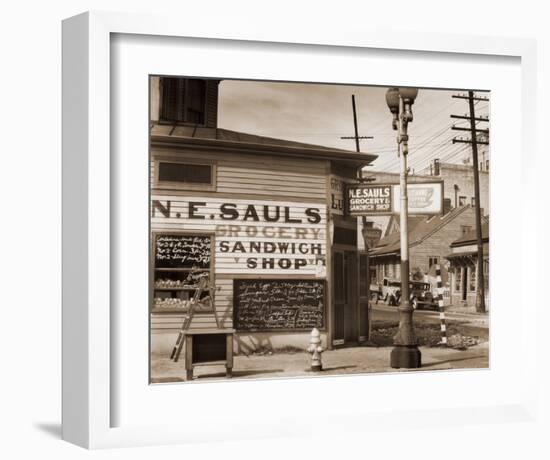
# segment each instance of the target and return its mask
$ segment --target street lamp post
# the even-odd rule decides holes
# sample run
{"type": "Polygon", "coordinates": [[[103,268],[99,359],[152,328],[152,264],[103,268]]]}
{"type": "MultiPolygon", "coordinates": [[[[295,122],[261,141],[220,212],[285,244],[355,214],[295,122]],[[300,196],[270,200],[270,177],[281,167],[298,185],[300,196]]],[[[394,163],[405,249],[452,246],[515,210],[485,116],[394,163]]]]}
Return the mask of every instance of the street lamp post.
{"type": "Polygon", "coordinates": [[[398,331],[394,338],[394,347],[391,353],[391,368],[419,368],[421,364],[421,354],[418,348],[418,342],[414,331],[413,320],[413,309],[410,304],[409,285],[409,275],[410,271],[409,262],[408,225],[407,165],[408,143],[408,123],[413,121],[412,106],[418,93],[418,89],[408,88],[389,88],[386,94],[386,102],[393,116],[392,128],[398,131],[397,142],[400,161],[400,245],[401,267],[401,302],[398,308],[399,314],[399,326],[398,331]]]}

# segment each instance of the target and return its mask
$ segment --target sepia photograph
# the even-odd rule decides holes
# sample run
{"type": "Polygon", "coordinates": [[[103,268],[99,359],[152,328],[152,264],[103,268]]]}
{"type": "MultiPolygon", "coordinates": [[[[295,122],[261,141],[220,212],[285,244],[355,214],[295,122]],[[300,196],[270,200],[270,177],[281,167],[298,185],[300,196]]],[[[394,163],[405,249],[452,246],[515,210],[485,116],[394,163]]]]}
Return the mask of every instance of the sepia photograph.
{"type": "Polygon", "coordinates": [[[490,261],[489,245],[490,189],[490,91],[468,88],[444,89],[200,78],[192,76],[149,76],[149,242],[149,375],[151,384],[348,375],[356,374],[489,369],[490,261]]]}

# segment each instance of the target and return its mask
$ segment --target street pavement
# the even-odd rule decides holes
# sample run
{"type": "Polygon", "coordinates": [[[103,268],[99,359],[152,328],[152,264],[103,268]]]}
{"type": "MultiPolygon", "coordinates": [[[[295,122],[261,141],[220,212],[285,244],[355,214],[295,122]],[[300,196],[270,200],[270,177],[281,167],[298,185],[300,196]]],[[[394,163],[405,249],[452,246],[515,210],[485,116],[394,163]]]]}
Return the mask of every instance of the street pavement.
{"type": "MultiPolygon", "coordinates": [[[[461,328],[465,334],[476,336],[488,341],[489,337],[489,314],[478,314],[449,311],[445,313],[446,323],[455,322],[461,324],[461,328]]],[[[379,321],[399,321],[399,315],[397,306],[388,306],[381,303],[375,304],[371,302],[371,320],[373,324],[379,321]]],[[[415,310],[413,317],[414,323],[425,323],[440,324],[439,311],[427,310],[415,310]]]]}

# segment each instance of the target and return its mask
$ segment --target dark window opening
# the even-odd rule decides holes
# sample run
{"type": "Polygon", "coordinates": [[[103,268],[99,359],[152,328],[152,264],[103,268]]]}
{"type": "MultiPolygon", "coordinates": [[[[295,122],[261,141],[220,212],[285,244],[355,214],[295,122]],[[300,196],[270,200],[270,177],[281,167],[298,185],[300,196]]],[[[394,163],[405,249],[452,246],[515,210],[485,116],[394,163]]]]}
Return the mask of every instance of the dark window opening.
{"type": "Polygon", "coordinates": [[[206,81],[198,79],[172,78],[161,78],[161,97],[160,120],[177,123],[186,123],[202,125],[205,123],[206,81]]]}
{"type": "Polygon", "coordinates": [[[333,243],[336,244],[348,245],[353,246],[357,246],[357,231],[354,229],[350,229],[342,227],[335,226],[334,231],[334,238],[333,243]]]}
{"type": "Polygon", "coordinates": [[[159,162],[158,181],[162,182],[166,181],[171,182],[177,182],[203,184],[212,184],[212,165],[206,165],[179,163],[159,162]]]}

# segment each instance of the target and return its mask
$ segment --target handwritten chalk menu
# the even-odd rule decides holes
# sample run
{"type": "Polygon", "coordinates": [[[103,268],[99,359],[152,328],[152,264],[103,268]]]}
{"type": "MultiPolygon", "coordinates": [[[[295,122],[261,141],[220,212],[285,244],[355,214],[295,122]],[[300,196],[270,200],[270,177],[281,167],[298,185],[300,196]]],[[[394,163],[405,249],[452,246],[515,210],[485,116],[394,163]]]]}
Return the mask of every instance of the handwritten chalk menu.
{"type": "Polygon", "coordinates": [[[234,281],[234,327],[238,330],[254,331],[267,330],[309,330],[315,327],[320,328],[324,327],[324,281],[318,280],[296,280],[268,279],[257,280],[242,279],[234,281]]]}
{"type": "Polygon", "coordinates": [[[165,234],[163,235],[157,235],[155,241],[155,254],[156,268],[209,268],[210,264],[211,240],[209,236],[165,234]]]}

